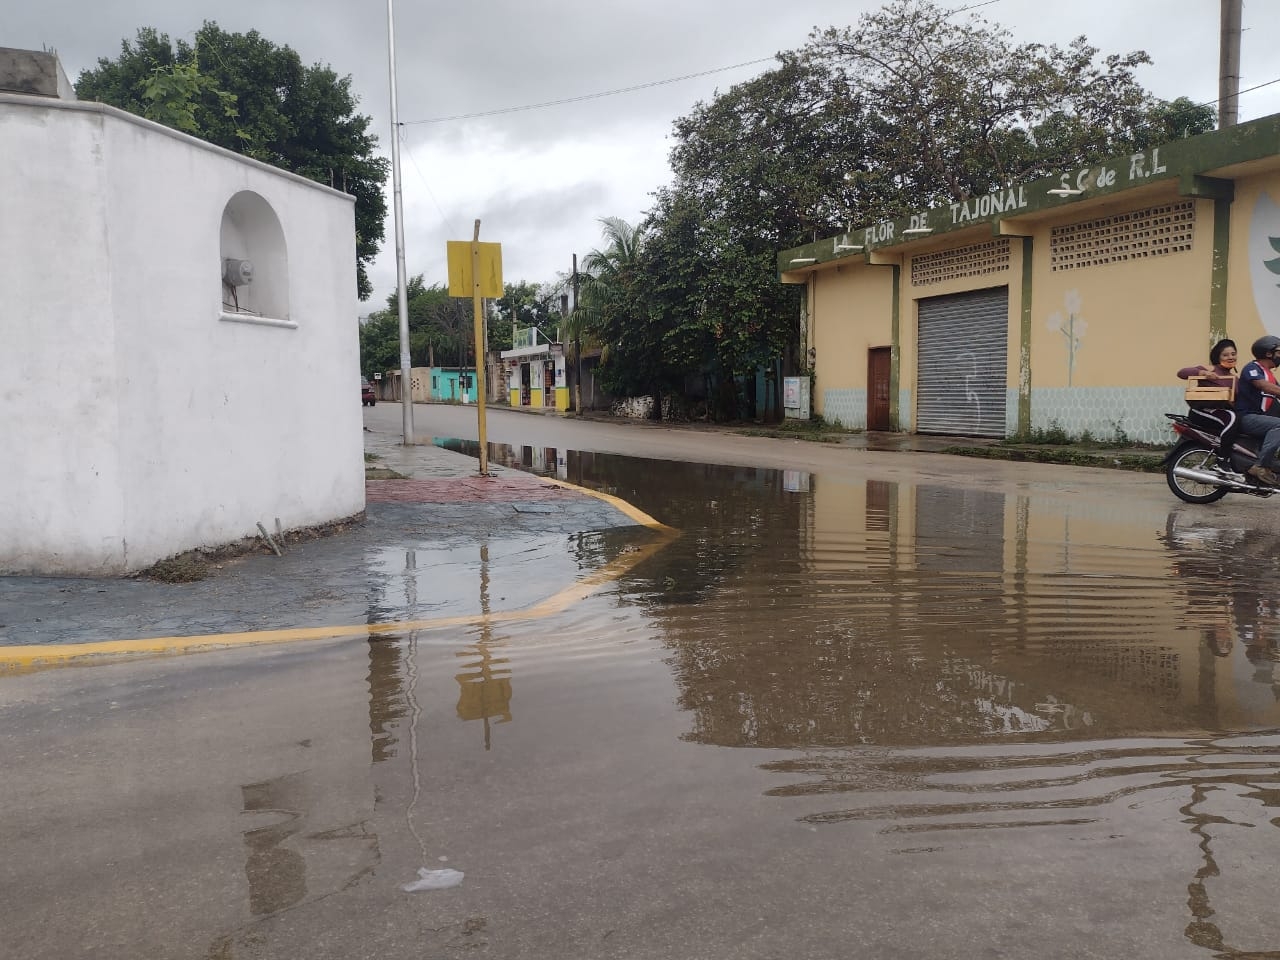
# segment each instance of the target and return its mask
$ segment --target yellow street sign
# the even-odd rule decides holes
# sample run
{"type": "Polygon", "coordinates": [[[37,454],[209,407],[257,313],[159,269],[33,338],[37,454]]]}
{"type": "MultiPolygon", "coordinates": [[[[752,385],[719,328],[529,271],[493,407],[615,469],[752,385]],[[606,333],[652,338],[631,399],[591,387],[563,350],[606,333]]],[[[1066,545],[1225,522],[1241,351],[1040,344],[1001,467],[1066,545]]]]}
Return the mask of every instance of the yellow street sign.
{"type": "Polygon", "coordinates": [[[447,241],[447,264],[449,293],[450,297],[472,297],[477,294],[483,298],[499,298],[503,296],[501,253],[501,243],[490,242],[447,241]],[[479,291],[475,290],[475,278],[473,274],[473,246],[479,249],[479,291]]]}

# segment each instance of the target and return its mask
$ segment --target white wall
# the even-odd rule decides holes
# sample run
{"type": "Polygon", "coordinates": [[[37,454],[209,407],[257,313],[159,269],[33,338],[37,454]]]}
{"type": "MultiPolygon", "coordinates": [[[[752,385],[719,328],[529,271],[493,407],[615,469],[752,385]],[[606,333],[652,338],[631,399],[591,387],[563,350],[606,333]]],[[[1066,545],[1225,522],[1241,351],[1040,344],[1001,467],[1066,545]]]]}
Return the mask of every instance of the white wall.
{"type": "Polygon", "coordinates": [[[302,527],[353,515],[364,509],[362,418],[356,394],[358,359],[354,208],[350,197],[102,106],[0,95],[0,183],[7,184],[0,233],[0,573],[97,574],[133,571],[188,548],[217,545],[256,534],[256,524],[302,527]],[[269,202],[283,229],[288,251],[289,325],[261,325],[221,320],[220,226],[227,201],[241,190],[252,190],[269,202]]]}

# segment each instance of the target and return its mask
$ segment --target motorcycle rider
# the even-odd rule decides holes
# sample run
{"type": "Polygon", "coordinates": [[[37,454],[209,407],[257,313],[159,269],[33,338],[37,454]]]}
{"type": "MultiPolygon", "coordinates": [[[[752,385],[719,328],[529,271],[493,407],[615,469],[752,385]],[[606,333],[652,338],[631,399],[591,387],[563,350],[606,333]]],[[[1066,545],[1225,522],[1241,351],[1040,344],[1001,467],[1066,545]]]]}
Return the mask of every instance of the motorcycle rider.
{"type": "Polygon", "coordinates": [[[1243,433],[1262,439],[1256,463],[1248,468],[1246,473],[1265,485],[1280,487],[1280,477],[1273,472],[1276,454],[1280,451],[1280,387],[1274,370],[1280,363],[1280,337],[1266,335],[1255,341],[1250,349],[1255,361],[1246,365],[1241,372],[1237,389],[1235,404],[1243,433]]]}
{"type": "MultiPolygon", "coordinates": [[[[1216,454],[1215,472],[1232,477],[1237,476],[1231,461],[1231,455],[1235,441],[1240,433],[1239,415],[1234,410],[1234,399],[1238,373],[1236,367],[1238,352],[1237,346],[1233,340],[1224,337],[1214,344],[1209,353],[1210,366],[1195,365],[1178,369],[1176,376],[1184,380],[1195,378],[1210,385],[1229,389],[1232,409],[1222,431],[1216,454]]],[[[1216,400],[1197,401],[1189,399],[1188,406],[1221,406],[1216,400]]]]}

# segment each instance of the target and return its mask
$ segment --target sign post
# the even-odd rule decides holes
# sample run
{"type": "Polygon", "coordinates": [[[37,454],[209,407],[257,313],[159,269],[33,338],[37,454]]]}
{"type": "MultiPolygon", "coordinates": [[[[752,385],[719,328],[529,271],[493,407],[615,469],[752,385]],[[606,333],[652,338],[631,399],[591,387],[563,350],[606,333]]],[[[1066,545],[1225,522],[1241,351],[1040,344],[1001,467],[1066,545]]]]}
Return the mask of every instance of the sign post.
{"type": "Polygon", "coordinates": [[[447,241],[447,256],[450,297],[472,297],[473,303],[480,475],[488,476],[486,413],[486,382],[484,350],[483,301],[485,297],[500,298],[503,294],[500,243],[479,243],[480,219],[474,221],[473,240],[469,243],[462,241],[447,241]]]}

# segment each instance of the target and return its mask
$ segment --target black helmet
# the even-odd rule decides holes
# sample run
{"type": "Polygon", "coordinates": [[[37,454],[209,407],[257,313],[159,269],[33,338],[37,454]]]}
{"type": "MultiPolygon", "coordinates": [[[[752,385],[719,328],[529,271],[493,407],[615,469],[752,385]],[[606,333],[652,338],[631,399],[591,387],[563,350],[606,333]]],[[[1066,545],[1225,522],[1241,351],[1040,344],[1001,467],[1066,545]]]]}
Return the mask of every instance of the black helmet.
{"type": "Polygon", "coordinates": [[[1267,335],[1260,338],[1253,343],[1251,349],[1252,354],[1255,359],[1260,359],[1273,352],[1280,349],[1280,337],[1267,335]]]}

